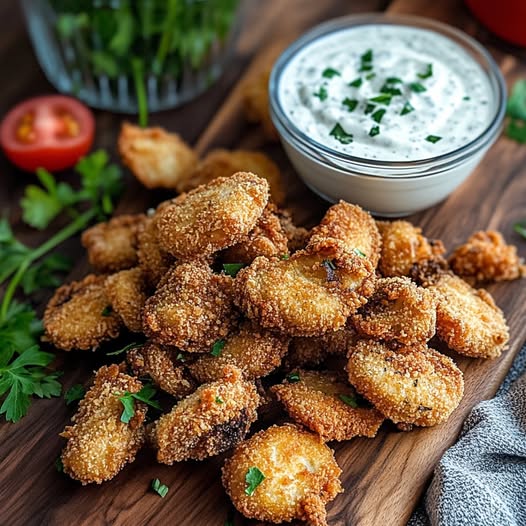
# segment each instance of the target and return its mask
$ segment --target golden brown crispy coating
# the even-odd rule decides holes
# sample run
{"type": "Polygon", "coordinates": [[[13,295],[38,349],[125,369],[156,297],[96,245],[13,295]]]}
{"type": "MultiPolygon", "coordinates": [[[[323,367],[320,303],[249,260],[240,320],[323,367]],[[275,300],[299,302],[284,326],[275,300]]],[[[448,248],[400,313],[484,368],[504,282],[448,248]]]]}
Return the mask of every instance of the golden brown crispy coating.
{"type": "Polygon", "coordinates": [[[478,282],[489,282],[515,279],[526,276],[526,266],[517,253],[517,248],[513,245],[507,245],[502,235],[496,231],[478,231],[469,238],[466,243],[456,248],[449,259],[449,264],[454,272],[473,285],[478,282]]]}
{"type": "Polygon", "coordinates": [[[176,347],[189,352],[208,352],[215,341],[226,337],[235,324],[237,316],[233,303],[232,280],[229,276],[214,274],[206,264],[198,261],[179,265],[172,269],[163,279],[154,295],[148,299],[145,306],[143,323],[145,334],[161,344],[176,347]]]}
{"type": "Polygon", "coordinates": [[[208,354],[202,356],[188,366],[191,373],[199,382],[210,382],[221,378],[225,365],[235,366],[240,369],[247,380],[252,380],[265,376],[280,366],[282,358],[287,353],[289,338],[276,335],[269,331],[262,329],[252,322],[247,321],[242,324],[237,332],[228,336],[219,356],[215,356],[208,354]]]}
{"type": "Polygon", "coordinates": [[[138,259],[137,253],[138,239],[138,232],[147,219],[143,213],[134,215],[124,215],[116,217],[107,222],[100,223],[84,231],[80,240],[87,251],[89,262],[97,272],[108,273],[130,268],[137,265],[138,259]]]}
{"type": "Polygon", "coordinates": [[[350,204],[344,201],[341,201],[328,209],[320,224],[312,229],[310,242],[314,242],[318,239],[329,238],[334,238],[340,240],[348,251],[358,250],[358,254],[364,254],[369,260],[374,268],[377,267],[380,256],[381,242],[381,238],[377,227],[375,221],[370,214],[357,205],[350,204]]]}
{"type": "Polygon", "coordinates": [[[276,214],[276,206],[269,202],[255,226],[241,242],[228,248],[221,253],[221,261],[225,262],[250,264],[257,256],[288,256],[288,239],[281,225],[279,218],[276,214]]]}
{"type": "Polygon", "coordinates": [[[384,343],[371,340],[360,340],[350,352],[347,369],[350,383],[382,413],[396,423],[400,422],[422,426],[431,426],[444,422],[458,405],[463,395],[464,386],[462,373],[450,358],[445,356],[423,344],[401,347],[394,350],[384,343]]]}
{"type": "Polygon", "coordinates": [[[268,182],[248,172],[239,172],[227,178],[218,178],[206,185],[181,195],[158,211],[155,218],[158,230],[158,238],[161,248],[179,259],[186,260],[198,257],[205,257],[239,242],[254,228],[268,201],[268,182]]]}
{"type": "Polygon", "coordinates": [[[94,384],[80,402],[77,413],[72,418],[74,425],[66,427],[60,435],[68,440],[61,457],[65,473],[85,485],[89,483],[101,483],[112,478],[128,463],[134,461],[136,454],[146,440],[143,422],[147,411],[146,405],[134,400],[135,412],[129,423],[120,422],[123,406],[119,399],[125,392],[136,393],[143,387],[140,381],[121,372],[117,365],[102,366],[96,373],[94,384]]]}
{"type": "Polygon", "coordinates": [[[310,231],[303,227],[299,227],[294,224],[290,211],[286,209],[278,209],[277,214],[281,224],[281,226],[288,240],[288,244],[289,252],[292,253],[305,248],[308,242],[310,235],[310,231]]]}
{"type": "Polygon", "coordinates": [[[105,282],[105,291],[108,298],[113,309],[121,318],[127,328],[133,332],[142,332],[142,319],[144,306],[148,296],[148,288],[144,274],[140,266],[135,268],[121,271],[115,274],[108,276],[105,282]]]}
{"type": "Polygon", "coordinates": [[[160,127],[143,128],[124,122],[122,126],[118,141],[118,148],[123,162],[140,182],[148,188],[160,188],[175,189],[181,180],[187,177],[197,164],[198,160],[196,153],[176,134],[167,132],[160,127]]]}
{"type": "Polygon", "coordinates": [[[424,343],[431,339],[436,330],[437,296],[431,291],[418,286],[407,277],[378,278],[374,293],[360,310],[352,316],[352,322],[359,333],[364,336],[382,340],[395,340],[403,344],[424,343]]]}
{"type": "Polygon", "coordinates": [[[344,373],[324,371],[307,371],[299,369],[282,384],[273,386],[271,390],[284,406],[288,414],[298,423],[317,433],[326,441],[335,440],[339,441],[348,440],[356,436],[374,437],[384,419],[383,415],[373,408],[359,406],[355,391],[348,383],[344,373]]]}
{"type": "Polygon", "coordinates": [[[127,361],[135,375],[140,376],[148,375],[157,386],[164,391],[179,399],[192,393],[197,386],[195,382],[188,373],[182,362],[176,358],[180,353],[178,350],[162,346],[149,341],[141,347],[131,349],[127,354],[127,361]]]}
{"type": "Polygon", "coordinates": [[[381,235],[382,239],[381,257],[379,263],[379,269],[384,277],[397,276],[408,276],[410,272],[412,265],[420,261],[439,257],[446,251],[441,241],[437,240],[429,240],[422,235],[421,229],[406,221],[399,220],[391,222],[377,221],[377,225],[381,235]]]}
{"type": "Polygon", "coordinates": [[[247,316],[258,321],[263,327],[274,329],[292,336],[316,336],[343,327],[348,316],[364,303],[374,289],[374,270],[367,259],[352,253],[348,253],[336,240],[329,239],[309,245],[306,250],[297,252],[286,260],[261,258],[256,258],[250,267],[241,270],[236,277],[236,301],[247,316]]]}
{"type": "Polygon", "coordinates": [[[229,177],[238,172],[251,172],[262,178],[267,180],[270,188],[270,195],[276,204],[281,205],[285,199],[285,191],[279,168],[268,156],[261,152],[242,150],[227,151],[221,148],[208,153],[192,172],[187,179],[181,181],[177,188],[177,192],[187,192],[203,184],[207,184],[218,177],[229,177]]]}
{"type": "Polygon", "coordinates": [[[68,351],[73,349],[94,350],[103,342],[118,337],[123,322],[118,314],[113,311],[110,301],[106,294],[104,285],[106,276],[97,276],[90,274],[81,281],[64,285],[57,289],[47,305],[43,319],[46,339],[58,348],[68,351]]]}
{"type": "Polygon", "coordinates": [[[175,258],[166,252],[160,247],[157,235],[157,226],[153,218],[148,218],[145,223],[141,228],[138,235],[138,248],[137,253],[140,267],[143,269],[144,274],[150,285],[156,286],[161,279],[175,262],[175,258]]]}
{"type": "Polygon", "coordinates": [[[292,425],[284,425],[271,427],[258,433],[238,446],[231,457],[226,461],[222,471],[223,486],[237,509],[246,517],[274,523],[279,523],[296,519],[305,520],[312,526],[327,526],[325,505],[343,491],[339,479],[341,471],[334,458],[333,451],[323,442],[319,436],[292,425]],[[251,468],[257,468],[265,477],[251,494],[247,494],[248,485],[246,479],[247,474],[251,468]]]}
{"type": "Polygon", "coordinates": [[[161,417],[156,423],[152,434],[154,445],[157,450],[157,461],[170,465],[176,462],[191,459],[199,460],[222,453],[235,446],[244,439],[251,425],[257,418],[257,410],[260,400],[255,385],[242,379],[241,372],[234,368],[225,368],[225,375],[223,379],[200,386],[195,392],[178,403],[171,412],[161,417]]]}
{"type": "Polygon", "coordinates": [[[279,137],[270,116],[269,103],[269,96],[268,85],[270,74],[269,68],[243,84],[242,101],[246,118],[250,122],[260,123],[266,138],[272,141],[277,141],[279,137]]]}
{"type": "Polygon", "coordinates": [[[494,358],[499,356],[505,348],[509,338],[509,330],[503,314],[489,293],[483,289],[476,290],[458,276],[443,274],[429,287],[438,293],[437,322],[437,334],[450,348],[461,354],[479,358],[494,358]]]}
{"type": "Polygon", "coordinates": [[[289,347],[289,352],[284,360],[285,369],[289,370],[297,368],[317,366],[324,362],[331,355],[346,356],[348,351],[349,347],[355,343],[357,337],[354,329],[346,327],[336,331],[330,331],[320,336],[314,337],[298,337],[292,338],[289,347]]]}

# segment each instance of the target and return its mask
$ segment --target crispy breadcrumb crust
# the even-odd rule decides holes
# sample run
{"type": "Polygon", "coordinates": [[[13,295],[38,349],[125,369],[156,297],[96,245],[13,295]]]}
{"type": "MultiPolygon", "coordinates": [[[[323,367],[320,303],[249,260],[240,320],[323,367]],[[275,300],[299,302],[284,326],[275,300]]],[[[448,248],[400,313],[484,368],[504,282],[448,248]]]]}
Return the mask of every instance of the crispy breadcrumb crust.
{"type": "Polygon", "coordinates": [[[268,183],[263,179],[251,173],[239,172],[227,178],[221,177],[178,197],[158,211],[155,219],[158,230],[158,238],[161,248],[181,260],[188,260],[197,257],[204,257],[240,242],[255,226],[268,202],[268,183]]]}
{"type": "Polygon", "coordinates": [[[288,349],[289,338],[277,335],[267,330],[262,329],[252,322],[247,321],[242,323],[238,331],[225,337],[225,344],[219,356],[214,356],[210,354],[205,354],[192,363],[188,364],[188,368],[192,375],[201,383],[217,380],[223,375],[225,365],[235,366],[241,370],[245,379],[252,380],[265,376],[280,366],[283,357],[288,349]]]}
{"type": "Polygon", "coordinates": [[[179,399],[192,393],[197,386],[195,382],[187,371],[182,362],[176,358],[180,352],[175,349],[162,346],[148,340],[142,347],[133,348],[127,352],[127,361],[136,376],[149,376],[156,385],[164,391],[179,399]]]}
{"type": "Polygon", "coordinates": [[[154,295],[145,302],[143,325],[145,334],[160,344],[177,347],[187,352],[208,352],[215,341],[226,337],[236,323],[237,315],[233,302],[233,280],[229,276],[214,274],[206,264],[197,262],[180,264],[172,269],[163,279],[154,295]]]}
{"type": "Polygon", "coordinates": [[[326,441],[334,440],[339,441],[348,440],[356,436],[363,436],[373,438],[384,420],[384,416],[374,408],[360,407],[353,407],[342,400],[341,395],[356,400],[356,392],[348,383],[344,373],[327,371],[323,372],[300,370],[295,371],[300,380],[293,382],[287,380],[282,384],[271,387],[271,391],[275,393],[278,399],[284,406],[288,414],[298,423],[317,433],[326,441]]]}
{"type": "Polygon", "coordinates": [[[107,276],[97,276],[90,274],[80,281],[64,285],[57,289],[48,303],[44,313],[43,322],[45,333],[45,338],[59,349],[69,351],[73,349],[94,350],[103,342],[118,337],[122,324],[121,318],[111,307],[110,301],[106,294],[104,284],[107,276]]]}
{"type": "Polygon", "coordinates": [[[360,340],[350,351],[347,369],[350,383],[385,416],[396,423],[400,422],[422,426],[431,426],[445,422],[453,411],[459,404],[463,396],[464,386],[462,373],[451,359],[423,344],[399,347],[395,350],[386,344],[372,340],[360,340]]]}
{"type": "Polygon", "coordinates": [[[60,436],[67,438],[67,443],[62,452],[61,457],[65,473],[85,485],[89,483],[101,483],[114,477],[126,464],[134,461],[136,454],[146,440],[143,422],[147,411],[146,405],[135,400],[135,413],[128,424],[121,421],[123,406],[119,399],[125,392],[136,393],[143,387],[140,381],[121,372],[118,365],[102,366],[96,373],[94,384],[80,402],[77,413],[72,417],[73,426],[67,426],[60,436]]]}
{"type": "Polygon", "coordinates": [[[125,326],[132,332],[142,332],[142,319],[144,306],[148,296],[148,286],[143,271],[139,266],[135,268],[121,271],[115,274],[108,276],[105,282],[105,291],[110,303],[114,310],[121,318],[125,326]]]}
{"type": "Polygon", "coordinates": [[[276,204],[281,205],[285,200],[285,193],[284,186],[279,168],[268,156],[261,152],[245,150],[238,150],[230,151],[222,149],[210,151],[199,163],[186,180],[181,181],[177,188],[177,192],[187,192],[201,185],[206,184],[219,177],[229,177],[238,172],[251,172],[262,178],[267,180],[270,188],[270,195],[276,204]]]}
{"type": "Polygon", "coordinates": [[[399,220],[394,222],[378,221],[376,223],[382,238],[381,258],[380,256],[379,269],[384,277],[399,276],[408,276],[412,266],[420,261],[434,258],[440,256],[445,252],[445,248],[440,240],[429,240],[422,235],[421,228],[417,227],[406,221],[399,220]]]}
{"type": "Polygon", "coordinates": [[[279,523],[296,519],[305,520],[312,526],[327,526],[325,505],[343,491],[339,478],[342,472],[335,460],[333,451],[324,443],[319,436],[292,425],[284,425],[271,427],[256,434],[238,446],[231,457],[226,460],[222,472],[222,482],[235,507],[246,517],[274,523],[279,523]],[[246,495],[247,486],[246,477],[249,468],[257,467],[265,477],[255,489],[252,495],[246,495]]]}
{"type": "Polygon", "coordinates": [[[278,209],[277,214],[281,224],[281,226],[288,240],[288,248],[290,253],[293,253],[306,247],[310,236],[310,231],[303,227],[299,227],[294,224],[290,211],[286,209],[278,209]]]}
{"type": "Polygon", "coordinates": [[[468,238],[466,243],[456,248],[449,259],[449,264],[454,272],[472,285],[478,282],[496,282],[506,280],[513,280],[526,276],[526,267],[522,258],[517,255],[517,248],[513,245],[507,245],[501,233],[496,231],[478,231],[468,238]]]}
{"type": "Polygon", "coordinates": [[[509,330],[502,311],[495,303],[489,292],[483,289],[475,289],[459,277],[447,274],[439,275],[435,283],[430,285],[430,288],[438,293],[437,322],[437,334],[450,348],[463,355],[479,358],[494,358],[499,356],[506,347],[509,339],[509,330]]]}
{"type": "Polygon", "coordinates": [[[220,258],[223,262],[250,264],[256,257],[261,256],[271,257],[274,256],[286,256],[289,254],[288,243],[288,239],[283,229],[279,218],[276,214],[276,206],[269,202],[255,226],[241,242],[228,248],[221,253],[220,258]]]}
{"type": "Polygon", "coordinates": [[[343,200],[328,209],[318,226],[314,227],[311,232],[311,238],[310,242],[314,242],[318,239],[329,238],[334,238],[340,240],[343,244],[347,251],[351,252],[356,249],[365,255],[369,260],[374,268],[376,268],[380,257],[381,243],[381,237],[375,222],[371,215],[359,206],[348,203],[343,200]]]}
{"type": "Polygon", "coordinates": [[[138,244],[138,233],[147,218],[143,213],[134,215],[124,215],[116,217],[106,222],[100,223],[84,231],[81,237],[82,245],[86,248],[90,264],[99,273],[109,273],[134,267],[138,262],[137,250],[138,244]]]}
{"type": "Polygon", "coordinates": [[[241,372],[235,368],[225,368],[224,379],[202,385],[192,394],[178,403],[171,412],[161,417],[156,423],[152,435],[154,446],[157,450],[157,459],[160,463],[169,464],[190,459],[201,460],[221,453],[235,446],[244,439],[251,425],[257,418],[257,408],[261,401],[255,385],[242,379],[241,372]]]}
{"type": "Polygon", "coordinates": [[[123,162],[132,172],[135,177],[147,188],[160,188],[175,189],[182,179],[186,178],[198,163],[198,158],[194,151],[176,134],[167,132],[160,127],[143,128],[124,122],[118,140],[118,149],[123,162]]]}
{"type": "Polygon", "coordinates": [[[309,245],[306,250],[297,252],[288,259],[284,260],[260,257],[255,259],[251,266],[241,270],[237,275],[235,300],[246,315],[251,319],[257,320],[264,328],[275,329],[292,336],[317,336],[343,327],[349,315],[362,305],[374,290],[374,270],[367,259],[352,253],[347,253],[338,241],[329,239],[309,245]]]}
{"type": "Polygon", "coordinates": [[[432,338],[436,330],[437,297],[432,291],[418,286],[407,277],[378,278],[374,293],[363,307],[351,317],[354,326],[361,335],[379,340],[395,340],[403,344],[424,343],[432,338]]]}

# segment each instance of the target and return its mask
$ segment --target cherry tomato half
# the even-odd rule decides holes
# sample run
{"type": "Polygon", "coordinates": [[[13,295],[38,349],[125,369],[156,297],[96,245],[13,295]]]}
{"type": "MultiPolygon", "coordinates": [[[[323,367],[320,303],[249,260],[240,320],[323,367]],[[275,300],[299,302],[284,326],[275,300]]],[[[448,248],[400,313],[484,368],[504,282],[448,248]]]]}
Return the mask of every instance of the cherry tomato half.
{"type": "Polygon", "coordinates": [[[35,171],[39,166],[53,172],[73,166],[89,150],[93,142],[95,124],[93,114],[85,105],[70,97],[59,95],[52,95],[32,98],[17,105],[4,117],[0,127],[0,143],[8,159],[19,168],[29,171],[35,171]]]}

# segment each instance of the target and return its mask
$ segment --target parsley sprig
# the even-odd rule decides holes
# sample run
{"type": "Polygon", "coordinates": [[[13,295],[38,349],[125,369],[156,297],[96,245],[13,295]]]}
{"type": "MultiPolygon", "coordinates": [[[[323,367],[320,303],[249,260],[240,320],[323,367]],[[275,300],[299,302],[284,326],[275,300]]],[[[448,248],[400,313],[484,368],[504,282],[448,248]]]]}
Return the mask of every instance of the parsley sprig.
{"type": "Polygon", "coordinates": [[[140,401],[156,409],[161,410],[161,407],[157,401],[153,400],[153,396],[157,393],[155,389],[151,384],[147,384],[142,387],[140,391],[136,393],[131,393],[127,391],[122,395],[119,396],[119,400],[123,406],[123,411],[120,418],[121,422],[128,424],[135,414],[135,400],[140,401]]]}

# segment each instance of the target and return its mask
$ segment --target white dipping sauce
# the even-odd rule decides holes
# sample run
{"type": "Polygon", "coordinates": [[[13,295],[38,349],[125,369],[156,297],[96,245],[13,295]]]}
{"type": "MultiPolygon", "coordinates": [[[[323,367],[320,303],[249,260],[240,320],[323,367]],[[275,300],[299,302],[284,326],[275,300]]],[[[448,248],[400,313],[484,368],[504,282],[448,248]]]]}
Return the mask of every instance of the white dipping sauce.
{"type": "Polygon", "coordinates": [[[495,111],[492,89],[485,73],[464,49],[451,40],[435,32],[401,25],[365,25],[337,31],[313,41],[293,56],[283,71],[278,88],[278,97],[284,112],[300,131],[324,146],[356,157],[386,161],[413,161],[432,157],[453,151],[475,139],[487,128],[495,111]],[[370,100],[380,96],[380,102],[370,100]]]}

